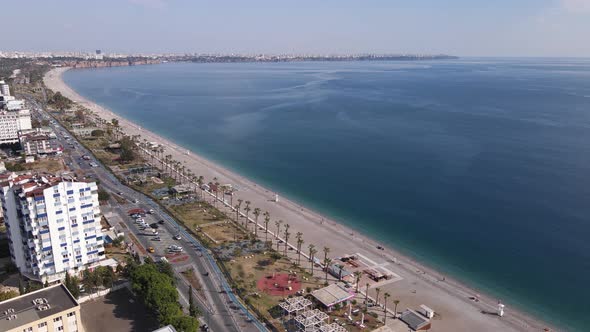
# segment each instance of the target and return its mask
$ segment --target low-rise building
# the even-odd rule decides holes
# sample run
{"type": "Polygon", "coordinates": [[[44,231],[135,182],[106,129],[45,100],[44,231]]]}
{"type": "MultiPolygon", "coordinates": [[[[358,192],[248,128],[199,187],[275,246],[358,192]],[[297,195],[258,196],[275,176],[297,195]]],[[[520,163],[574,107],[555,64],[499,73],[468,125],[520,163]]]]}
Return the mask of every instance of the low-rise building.
{"type": "Polygon", "coordinates": [[[84,330],[81,319],[80,312],[80,305],[63,284],[48,287],[7,300],[0,303],[0,331],[11,332],[55,332],[59,331],[68,332],[83,332],[84,330]]]}
{"type": "Polygon", "coordinates": [[[26,155],[39,155],[58,154],[62,154],[63,148],[58,142],[56,138],[49,135],[45,133],[37,132],[30,132],[25,134],[21,133],[19,138],[22,149],[26,155]]]}
{"type": "Polygon", "coordinates": [[[73,128],[71,131],[76,135],[82,137],[87,137],[91,136],[93,131],[101,129],[97,127],[83,127],[81,128],[73,128]]]}

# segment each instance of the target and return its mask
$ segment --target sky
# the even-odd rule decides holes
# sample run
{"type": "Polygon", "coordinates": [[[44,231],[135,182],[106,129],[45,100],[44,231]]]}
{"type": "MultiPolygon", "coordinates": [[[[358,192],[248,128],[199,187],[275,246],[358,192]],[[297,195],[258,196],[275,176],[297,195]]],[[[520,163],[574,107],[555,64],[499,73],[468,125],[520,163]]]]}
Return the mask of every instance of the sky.
{"type": "Polygon", "coordinates": [[[590,0],[235,0],[17,0],[0,0],[3,14],[0,23],[0,51],[90,51],[100,49],[107,53],[215,53],[276,54],[280,53],[317,54],[381,53],[444,54],[463,56],[525,56],[590,57],[590,0]]]}

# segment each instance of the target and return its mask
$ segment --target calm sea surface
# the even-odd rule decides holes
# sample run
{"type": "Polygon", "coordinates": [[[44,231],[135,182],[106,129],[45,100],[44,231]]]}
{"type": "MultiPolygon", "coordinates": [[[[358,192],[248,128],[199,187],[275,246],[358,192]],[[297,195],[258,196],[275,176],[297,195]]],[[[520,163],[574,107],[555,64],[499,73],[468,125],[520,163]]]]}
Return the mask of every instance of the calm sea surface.
{"type": "Polygon", "coordinates": [[[528,59],[472,59],[455,61],[244,64],[171,64],[103,69],[76,70],[65,72],[64,81],[84,96],[231,169],[382,241],[436,268],[502,299],[509,307],[518,307],[570,330],[585,330],[590,324],[590,70],[590,60],[528,59]]]}

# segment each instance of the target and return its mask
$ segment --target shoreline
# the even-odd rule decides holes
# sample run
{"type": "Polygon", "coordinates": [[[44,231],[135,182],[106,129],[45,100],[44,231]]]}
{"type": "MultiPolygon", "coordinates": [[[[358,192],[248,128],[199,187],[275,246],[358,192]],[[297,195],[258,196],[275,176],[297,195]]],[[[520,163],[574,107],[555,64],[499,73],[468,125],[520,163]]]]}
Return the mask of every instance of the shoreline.
{"type": "MultiPolygon", "coordinates": [[[[415,303],[423,303],[431,307],[442,315],[443,319],[433,320],[433,325],[438,331],[476,329],[480,331],[539,331],[550,326],[513,308],[508,304],[506,315],[501,319],[496,316],[482,314],[481,311],[496,311],[496,300],[413,260],[388,246],[383,251],[376,248],[380,244],[368,236],[337,222],[288,199],[281,197],[279,203],[269,202],[274,196],[274,192],[197,154],[185,154],[191,150],[180,146],[163,137],[147,130],[115,113],[84,98],[64,83],[61,76],[68,68],[56,68],[48,72],[44,78],[45,85],[78,103],[85,106],[100,117],[110,121],[114,118],[119,120],[119,124],[129,136],[138,134],[149,141],[155,141],[164,146],[174,159],[182,162],[196,174],[205,176],[206,181],[216,177],[220,183],[232,183],[240,188],[234,197],[252,201],[252,206],[270,212],[272,220],[282,219],[290,224],[292,233],[299,231],[304,233],[305,247],[310,243],[315,244],[318,249],[324,246],[331,247],[331,258],[349,254],[360,253],[373,259],[381,261],[402,279],[380,287],[392,293],[393,297],[401,300],[400,311],[407,306],[417,310],[415,303]],[[480,294],[478,303],[468,299],[475,294],[480,294]]],[[[375,293],[374,286],[368,293],[375,293]]]]}

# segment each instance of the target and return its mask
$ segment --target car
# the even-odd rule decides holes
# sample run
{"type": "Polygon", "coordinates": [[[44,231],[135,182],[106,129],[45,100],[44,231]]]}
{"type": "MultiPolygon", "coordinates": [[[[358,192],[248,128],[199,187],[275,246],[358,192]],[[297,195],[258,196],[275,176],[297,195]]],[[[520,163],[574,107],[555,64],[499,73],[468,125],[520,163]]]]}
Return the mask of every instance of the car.
{"type": "Polygon", "coordinates": [[[150,223],[150,227],[156,229],[160,228],[158,227],[160,226],[156,223],[152,223],[151,225],[150,223]]]}
{"type": "Polygon", "coordinates": [[[153,241],[161,241],[161,238],[159,236],[155,236],[153,239],[153,241]]]}
{"type": "Polygon", "coordinates": [[[182,240],[180,239],[182,238],[180,234],[176,234],[174,237],[174,239],[178,240],[182,240]]]}
{"type": "Polygon", "coordinates": [[[140,202],[136,199],[135,199],[132,201],[136,204],[140,202]]]}
{"type": "Polygon", "coordinates": [[[158,224],[163,224],[166,222],[164,220],[160,220],[159,219],[158,224]]]}
{"type": "Polygon", "coordinates": [[[209,276],[209,272],[206,272],[202,275],[206,276],[209,276]]]}
{"type": "Polygon", "coordinates": [[[159,233],[156,231],[152,233],[152,234],[157,236],[159,233]]]}
{"type": "Polygon", "coordinates": [[[150,253],[154,253],[155,251],[156,250],[152,247],[148,247],[148,252],[150,253]]]}
{"type": "Polygon", "coordinates": [[[150,214],[153,214],[155,211],[152,209],[148,210],[149,215],[150,214]]]}
{"type": "Polygon", "coordinates": [[[123,194],[123,192],[117,192],[118,195],[122,196],[123,194]]]}
{"type": "Polygon", "coordinates": [[[201,330],[204,331],[208,331],[209,328],[207,324],[203,324],[201,327],[201,330]]]}

